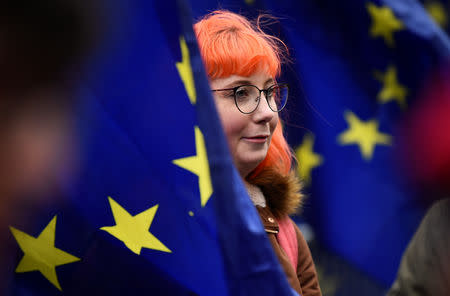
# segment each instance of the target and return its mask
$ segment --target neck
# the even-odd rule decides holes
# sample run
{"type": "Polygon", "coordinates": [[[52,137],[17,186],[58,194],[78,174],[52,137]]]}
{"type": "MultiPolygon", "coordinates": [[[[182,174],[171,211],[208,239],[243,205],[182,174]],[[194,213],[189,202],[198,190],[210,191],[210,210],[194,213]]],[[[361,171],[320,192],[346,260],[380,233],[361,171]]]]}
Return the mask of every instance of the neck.
{"type": "Polygon", "coordinates": [[[264,196],[260,188],[259,187],[244,180],[244,183],[246,187],[248,193],[250,197],[250,198],[255,206],[259,206],[264,207],[266,206],[266,201],[264,196]]]}

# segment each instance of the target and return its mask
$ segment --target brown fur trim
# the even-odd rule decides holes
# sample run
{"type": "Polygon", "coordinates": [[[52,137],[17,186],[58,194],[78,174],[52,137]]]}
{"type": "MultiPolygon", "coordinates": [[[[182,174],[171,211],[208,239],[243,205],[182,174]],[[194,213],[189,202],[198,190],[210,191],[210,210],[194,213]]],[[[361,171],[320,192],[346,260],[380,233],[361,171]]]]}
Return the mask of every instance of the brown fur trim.
{"type": "Polygon", "coordinates": [[[282,175],[272,169],[265,169],[256,177],[251,180],[246,180],[250,183],[259,186],[264,195],[268,206],[276,218],[279,218],[285,215],[295,214],[299,210],[303,196],[300,191],[301,185],[299,178],[296,175],[295,171],[291,171],[289,175],[285,176],[282,175]]]}

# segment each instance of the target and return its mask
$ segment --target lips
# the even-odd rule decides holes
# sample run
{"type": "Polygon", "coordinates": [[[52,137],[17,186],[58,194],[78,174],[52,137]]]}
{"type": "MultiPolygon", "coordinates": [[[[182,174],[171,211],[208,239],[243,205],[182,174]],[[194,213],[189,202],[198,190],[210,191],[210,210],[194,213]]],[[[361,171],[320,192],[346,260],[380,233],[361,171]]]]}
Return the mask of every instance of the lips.
{"type": "Polygon", "coordinates": [[[255,135],[257,136],[247,137],[243,137],[243,139],[249,142],[260,143],[264,143],[269,139],[269,135],[255,135]]]}

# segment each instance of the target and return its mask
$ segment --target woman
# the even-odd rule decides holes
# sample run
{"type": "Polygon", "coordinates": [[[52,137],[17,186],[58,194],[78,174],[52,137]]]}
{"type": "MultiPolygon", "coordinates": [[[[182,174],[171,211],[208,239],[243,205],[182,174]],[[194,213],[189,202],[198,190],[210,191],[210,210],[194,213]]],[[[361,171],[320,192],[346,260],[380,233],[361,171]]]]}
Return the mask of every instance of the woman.
{"type": "Polygon", "coordinates": [[[285,105],[288,93],[287,85],[277,83],[276,79],[280,73],[282,60],[287,48],[282,41],[263,32],[258,25],[251,24],[246,18],[228,11],[215,11],[197,22],[194,27],[213,92],[216,105],[228,142],[234,162],[247,187],[249,194],[259,213],[270,241],[292,287],[302,295],[321,295],[317,276],[311,254],[306,242],[298,228],[288,216],[296,211],[301,198],[299,191],[300,187],[298,180],[291,170],[292,153],[283,135],[278,113],[285,105]]]}

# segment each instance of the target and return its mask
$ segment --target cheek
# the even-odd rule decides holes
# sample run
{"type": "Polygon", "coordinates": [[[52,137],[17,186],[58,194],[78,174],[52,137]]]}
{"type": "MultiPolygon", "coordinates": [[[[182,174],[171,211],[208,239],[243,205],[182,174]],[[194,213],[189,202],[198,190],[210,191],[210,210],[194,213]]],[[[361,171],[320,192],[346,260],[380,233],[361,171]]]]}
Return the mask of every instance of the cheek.
{"type": "Polygon", "coordinates": [[[233,150],[233,146],[240,136],[241,131],[245,128],[245,122],[243,121],[242,114],[238,111],[234,105],[230,106],[222,103],[216,102],[217,110],[228,142],[230,146],[231,150],[233,150]]]}
{"type": "Polygon", "coordinates": [[[240,132],[242,129],[241,125],[235,120],[228,116],[229,117],[225,117],[222,121],[223,126],[228,142],[231,146],[238,140],[240,136],[240,132]]]}

